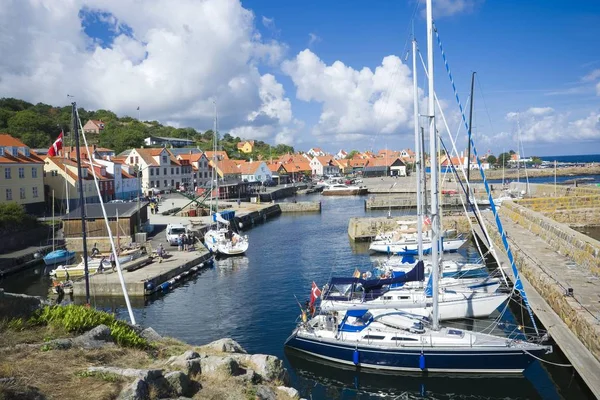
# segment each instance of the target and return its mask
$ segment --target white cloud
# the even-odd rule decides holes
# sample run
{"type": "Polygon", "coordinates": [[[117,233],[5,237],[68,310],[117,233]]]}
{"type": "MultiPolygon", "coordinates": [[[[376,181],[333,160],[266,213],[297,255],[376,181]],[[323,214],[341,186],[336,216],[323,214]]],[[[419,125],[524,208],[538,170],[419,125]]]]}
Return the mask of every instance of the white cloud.
{"type": "MultiPolygon", "coordinates": [[[[471,12],[482,3],[485,1],[483,0],[437,0],[433,2],[433,17],[434,19],[443,17],[447,17],[462,13],[466,13],[471,12]]],[[[423,8],[422,15],[425,16],[425,2],[421,2],[423,3],[423,8]]]]}
{"type": "MultiPolygon", "coordinates": [[[[136,115],[136,107],[140,105],[142,117],[206,129],[212,127],[213,99],[218,102],[221,130],[225,131],[247,125],[261,119],[263,132],[273,131],[292,121],[291,103],[285,96],[283,88],[272,75],[261,75],[259,68],[263,64],[278,65],[287,48],[276,40],[264,41],[256,30],[254,13],[243,8],[238,0],[179,0],[175,8],[170,0],[155,0],[142,5],[136,0],[9,0],[0,10],[0,89],[2,95],[59,105],[67,103],[66,93],[74,95],[80,106],[90,109],[103,108],[113,110],[119,114],[136,115]],[[80,19],[90,15],[108,24],[115,37],[113,43],[103,49],[99,40],[86,36],[80,19]]],[[[274,26],[274,20],[262,17],[263,24],[274,26]]]]}
{"type": "Polygon", "coordinates": [[[310,47],[317,43],[321,42],[322,39],[316,34],[311,32],[307,35],[309,36],[308,47],[310,47]]]}
{"type": "Polygon", "coordinates": [[[540,108],[534,107],[522,113],[511,112],[506,115],[506,119],[518,125],[520,129],[520,137],[523,142],[564,142],[570,140],[596,140],[600,139],[600,112],[596,111],[590,112],[588,116],[578,119],[573,119],[569,113],[559,113],[549,107],[540,108]]]}
{"type": "Polygon", "coordinates": [[[318,124],[313,129],[313,133],[321,142],[333,138],[338,141],[349,141],[385,134],[396,133],[400,130],[409,128],[412,124],[413,91],[411,73],[408,67],[396,56],[388,56],[383,59],[382,64],[373,71],[366,67],[358,71],[336,60],[332,65],[327,65],[312,52],[307,49],[298,54],[294,59],[283,61],[282,70],[290,76],[297,89],[296,98],[307,102],[314,101],[323,104],[318,124]]]}
{"type": "Polygon", "coordinates": [[[600,69],[595,69],[588,74],[583,77],[582,80],[586,82],[594,81],[600,78],[600,69]]]}

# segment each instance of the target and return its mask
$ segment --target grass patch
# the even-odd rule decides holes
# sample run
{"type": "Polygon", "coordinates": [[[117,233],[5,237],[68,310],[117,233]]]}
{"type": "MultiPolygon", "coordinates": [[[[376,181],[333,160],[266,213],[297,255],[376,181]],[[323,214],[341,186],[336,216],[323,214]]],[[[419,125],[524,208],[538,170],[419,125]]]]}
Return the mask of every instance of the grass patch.
{"type": "Polygon", "coordinates": [[[31,326],[22,320],[20,319],[14,319],[9,321],[5,320],[0,321],[0,348],[13,347],[20,344],[25,344],[38,343],[51,340],[62,337],[69,337],[73,335],[60,326],[52,326],[48,325],[44,326],[31,326]],[[21,321],[19,322],[12,322],[14,321],[21,321]]]}
{"type": "Polygon", "coordinates": [[[78,334],[82,333],[102,324],[108,326],[111,330],[111,334],[117,344],[126,347],[145,349],[151,347],[145,339],[141,337],[128,325],[122,321],[116,319],[114,315],[88,307],[71,304],[66,306],[47,306],[37,311],[26,324],[32,326],[41,326],[46,325],[55,327],[71,333],[78,334]]]}

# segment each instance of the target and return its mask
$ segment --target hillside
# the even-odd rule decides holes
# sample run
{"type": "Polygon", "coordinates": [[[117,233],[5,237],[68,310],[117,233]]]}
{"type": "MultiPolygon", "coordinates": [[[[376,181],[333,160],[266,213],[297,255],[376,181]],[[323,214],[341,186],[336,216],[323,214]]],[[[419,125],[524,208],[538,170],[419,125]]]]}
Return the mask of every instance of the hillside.
{"type": "MultiPolygon", "coordinates": [[[[78,112],[83,125],[90,119],[105,121],[105,128],[99,136],[87,135],[89,143],[113,149],[118,153],[128,149],[142,146],[144,138],[151,136],[170,137],[191,139],[195,141],[196,146],[203,150],[212,150],[213,130],[201,132],[193,128],[176,128],[163,125],[157,121],[140,121],[128,116],[120,117],[110,110],[87,110],[78,107],[78,112]]],[[[71,122],[71,106],[54,106],[42,103],[34,104],[16,98],[0,98],[0,132],[8,133],[20,139],[31,148],[40,148],[49,147],[63,129],[66,135],[70,130],[71,122]]],[[[246,159],[268,159],[282,154],[295,152],[292,146],[281,145],[273,146],[261,141],[255,141],[254,151],[248,155],[237,151],[237,144],[243,139],[224,133],[219,139],[219,148],[225,150],[231,158],[246,159]]],[[[65,138],[65,144],[70,145],[72,140],[67,134],[65,138]]],[[[249,141],[253,138],[243,138],[249,141]]]]}

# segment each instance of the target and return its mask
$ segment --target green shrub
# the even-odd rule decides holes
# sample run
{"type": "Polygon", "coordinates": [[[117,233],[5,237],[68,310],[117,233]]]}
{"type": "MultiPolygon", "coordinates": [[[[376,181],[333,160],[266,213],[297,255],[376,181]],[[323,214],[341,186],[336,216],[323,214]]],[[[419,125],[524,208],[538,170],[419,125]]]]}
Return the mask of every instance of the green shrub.
{"type": "Polygon", "coordinates": [[[114,315],[109,313],[84,306],[70,304],[66,306],[47,306],[36,312],[27,323],[34,325],[51,325],[64,328],[66,330],[73,333],[82,333],[102,324],[108,326],[111,330],[111,335],[117,344],[124,347],[142,348],[149,348],[148,342],[137,334],[131,327],[124,322],[116,319],[114,315]]]}

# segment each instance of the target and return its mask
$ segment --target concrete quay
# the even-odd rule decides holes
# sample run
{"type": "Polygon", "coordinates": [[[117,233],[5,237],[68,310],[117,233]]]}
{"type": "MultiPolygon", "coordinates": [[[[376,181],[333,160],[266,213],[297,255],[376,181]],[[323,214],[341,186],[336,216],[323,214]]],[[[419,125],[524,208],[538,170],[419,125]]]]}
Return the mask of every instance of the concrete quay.
{"type": "MultiPolygon", "coordinates": [[[[385,194],[387,195],[370,196],[365,201],[365,210],[398,209],[417,209],[417,203],[416,194],[400,196],[385,194]]],[[[463,209],[463,200],[461,200],[461,195],[457,194],[453,195],[441,195],[441,206],[445,209],[456,210],[463,209]]],[[[487,198],[477,197],[477,203],[481,206],[489,205],[489,202],[487,198]]]]}
{"type": "MultiPolygon", "coordinates": [[[[533,311],[594,395],[600,399],[600,315],[598,305],[598,277],[588,267],[577,264],[571,256],[559,253],[556,246],[551,244],[527,228],[532,225],[513,215],[509,203],[500,207],[500,217],[515,259],[516,265],[533,311]],[[567,294],[569,288],[573,290],[572,295],[567,294]]],[[[508,259],[504,251],[491,210],[483,213],[483,218],[497,251],[498,263],[510,279],[514,280],[508,259]]],[[[480,229],[475,229],[476,235],[484,246],[486,242],[480,229]]],[[[571,229],[563,224],[562,229],[567,232],[571,229]]]]}

